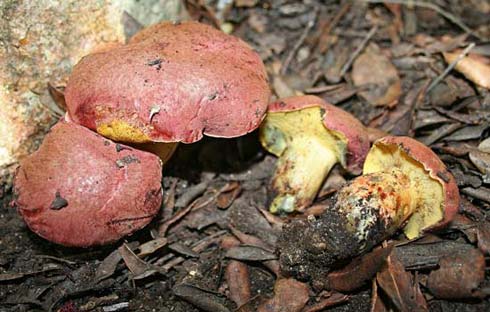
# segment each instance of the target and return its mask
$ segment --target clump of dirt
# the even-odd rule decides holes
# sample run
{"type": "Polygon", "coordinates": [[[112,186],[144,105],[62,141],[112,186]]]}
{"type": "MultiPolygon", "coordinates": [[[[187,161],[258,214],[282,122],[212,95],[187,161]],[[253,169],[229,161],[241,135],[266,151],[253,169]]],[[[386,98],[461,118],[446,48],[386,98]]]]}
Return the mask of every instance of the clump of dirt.
{"type": "Polygon", "coordinates": [[[327,211],[320,218],[310,217],[307,219],[299,219],[293,220],[289,223],[284,225],[282,233],[278,241],[278,250],[280,254],[280,258],[281,268],[284,273],[303,281],[320,281],[325,280],[325,277],[339,261],[351,258],[357,253],[359,243],[357,241],[347,229],[344,215],[340,215],[334,211],[327,211]]]}

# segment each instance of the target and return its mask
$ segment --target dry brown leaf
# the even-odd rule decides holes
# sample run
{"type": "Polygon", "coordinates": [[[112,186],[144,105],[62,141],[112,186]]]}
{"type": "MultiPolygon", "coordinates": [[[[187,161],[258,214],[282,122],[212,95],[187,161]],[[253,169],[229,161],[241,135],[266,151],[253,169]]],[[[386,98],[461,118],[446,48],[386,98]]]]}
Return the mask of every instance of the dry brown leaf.
{"type": "MultiPolygon", "coordinates": [[[[227,281],[229,289],[229,298],[239,307],[243,306],[250,300],[251,296],[251,284],[248,267],[245,263],[235,260],[231,260],[228,264],[225,271],[225,277],[227,281]]],[[[241,311],[251,311],[250,307],[244,306],[241,311]]]]}
{"type": "Polygon", "coordinates": [[[149,276],[161,271],[165,271],[156,267],[151,264],[144,261],[137,256],[131,249],[127,244],[123,244],[122,246],[118,248],[118,251],[124,261],[126,265],[133,275],[132,278],[135,279],[141,279],[149,276]]]}
{"type": "Polygon", "coordinates": [[[274,297],[260,305],[257,310],[259,312],[300,312],[309,300],[309,289],[307,285],[291,278],[289,279],[280,279],[276,281],[274,288],[274,297]]]}
{"type": "Polygon", "coordinates": [[[388,296],[399,312],[400,311],[404,312],[407,311],[428,311],[427,303],[421,291],[417,282],[415,282],[412,276],[409,272],[406,272],[403,265],[395,256],[391,255],[388,258],[385,266],[383,270],[377,274],[377,278],[376,279],[378,284],[388,296]]]}
{"type": "Polygon", "coordinates": [[[372,282],[372,290],[371,303],[371,307],[370,311],[373,312],[385,312],[389,311],[386,307],[384,303],[379,295],[378,286],[376,281],[375,278],[372,282]]]}
{"type": "Polygon", "coordinates": [[[320,294],[320,298],[317,297],[316,301],[318,302],[308,306],[304,309],[303,308],[302,312],[315,312],[324,311],[329,307],[343,303],[349,300],[349,296],[341,293],[335,292],[326,292],[324,295],[320,294]]]}
{"type": "Polygon", "coordinates": [[[388,57],[385,56],[375,44],[370,44],[366,51],[357,58],[353,65],[352,74],[352,78],[355,86],[364,89],[357,93],[368,102],[375,106],[385,106],[392,107],[396,105],[401,95],[401,81],[397,70],[388,57]]]}
{"type": "Polygon", "coordinates": [[[380,269],[385,262],[386,258],[391,252],[394,245],[390,245],[385,248],[381,247],[377,248],[370,252],[362,256],[356,258],[345,267],[339,270],[331,272],[328,276],[328,285],[333,289],[339,291],[352,291],[364,285],[367,281],[371,280],[380,269]]]}
{"type": "Polygon", "coordinates": [[[490,253],[490,223],[486,221],[481,221],[477,226],[477,231],[476,231],[478,247],[484,254],[489,255],[490,253]]]}
{"type": "MultiPolygon", "coordinates": [[[[456,64],[455,69],[463,74],[467,78],[476,84],[480,86],[485,88],[490,89],[490,67],[489,62],[486,58],[473,55],[470,54],[462,59],[456,64]]],[[[447,52],[443,53],[445,61],[449,64],[456,60],[461,52],[456,51],[454,52],[447,52]]]]}

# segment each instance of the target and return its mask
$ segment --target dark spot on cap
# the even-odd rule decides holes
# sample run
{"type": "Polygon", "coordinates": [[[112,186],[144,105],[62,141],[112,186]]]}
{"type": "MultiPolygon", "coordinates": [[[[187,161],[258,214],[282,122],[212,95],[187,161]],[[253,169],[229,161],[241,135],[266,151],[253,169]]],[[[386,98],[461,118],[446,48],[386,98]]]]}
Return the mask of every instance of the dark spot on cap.
{"type": "Polygon", "coordinates": [[[115,148],[116,146],[116,150],[118,153],[122,151],[123,150],[131,150],[131,148],[124,146],[118,143],[116,143],[115,148]]]}
{"type": "Polygon", "coordinates": [[[123,168],[123,167],[132,163],[140,163],[140,160],[134,155],[127,155],[122,158],[117,160],[116,163],[117,167],[119,168],[123,168]]]}
{"type": "Polygon", "coordinates": [[[52,202],[50,206],[50,209],[57,210],[59,210],[67,206],[68,204],[67,200],[62,197],[61,196],[59,191],[58,190],[55,194],[55,198],[52,202]]]}
{"type": "Polygon", "coordinates": [[[213,94],[208,95],[208,100],[210,101],[215,100],[218,96],[218,92],[214,92],[213,94]]]}
{"type": "Polygon", "coordinates": [[[158,58],[150,61],[146,64],[151,67],[155,66],[157,70],[160,70],[162,66],[161,67],[162,62],[162,59],[158,58]]]}
{"type": "Polygon", "coordinates": [[[155,189],[148,191],[145,195],[145,204],[149,202],[155,200],[153,199],[157,198],[160,191],[159,189],[155,189]]]}
{"type": "Polygon", "coordinates": [[[105,145],[103,146],[109,146],[110,144],[110,142],[106,140],[105,140],[103,144],[105,145]]]}

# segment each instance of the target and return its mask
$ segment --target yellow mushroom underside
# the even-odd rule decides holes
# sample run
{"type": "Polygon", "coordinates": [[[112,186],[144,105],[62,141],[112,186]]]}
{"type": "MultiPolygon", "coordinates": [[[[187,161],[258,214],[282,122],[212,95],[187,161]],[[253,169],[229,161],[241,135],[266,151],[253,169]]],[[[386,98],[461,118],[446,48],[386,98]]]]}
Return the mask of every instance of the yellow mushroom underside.
{"type": "Polygon", "coordinates": [[[444,198],[443,187],[440,181],[430,177],[429,173],[420,162],[415,160],[402,150],[395,145],[388,145],[376,144],[371,150],[368,155],[364,164],[363,174],[367,174],[377,172],[389,172],[391,168],[398,168],[410,178],[411,187],[415,189],[414,193],[418,195],[417,204],[415,211],[408,221],[403,230],[406,236],[410,239],[418,237],[422,230],[435,224],[443,219],[444,211],[444,198]]]}
{"type": "Polygon", "coordinates": [[[137,128],[124,121],[118,120],[114,120],[108,123],[103,123],[97,126],[96,131],[103,136],[115,141],[131,143],[144,143],[151,142],[151,140],[144,132],[137,128]]]}
{"type": "Polygon", "coordinates": [[[295,111],[269,113],[261,127],[260,138],[262,145],[270,152],[279,157],[272,183],[273,190],[278,194],[277,201],[272,203],[271,208],[272,212],[284,211],[289,212],[296,209],[302,209],[306,205],[310,204],[328,173],[334,164],[338,162],[345,166],[345,154],[347,139],[340,133],[325,128],[323,121],[323,112],[320,107],[316,106],[295,111]]]}
{"type": "Polygon", "coordinates": [[[152,142],[151,140],[144,132],[124,121],[118,120],[114,120],[109,123],[104,123],[97,126],[96,131],[103,136],[117,142],[124,142],[136,148],[150,152],[160,157],[163,163],[167,162],[174,152],[178,144],[179,143],[152,142]]]}

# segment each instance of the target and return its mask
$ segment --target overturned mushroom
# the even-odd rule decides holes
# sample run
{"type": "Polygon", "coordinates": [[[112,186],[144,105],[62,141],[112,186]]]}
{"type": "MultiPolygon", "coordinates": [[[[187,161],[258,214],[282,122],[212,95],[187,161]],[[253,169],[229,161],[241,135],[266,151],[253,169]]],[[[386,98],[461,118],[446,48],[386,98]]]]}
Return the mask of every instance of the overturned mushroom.
{"type": "Polygon", "coordinates": [[[113,242],[147,225],[159,210],[162,200],[161,180],[162,172],[161,160],[153,154],[141,151],[122,145],[118,145],[83,127],[70,122],[60,121],[45,138],[39,150],[26,158],[21,163],[14,180],[15,205],[30,229],[42,237],[53,242],[67,246],[85,247],[113,242]]]}
{"type": "Polygon", "coordinates": [[[319,279],[331,270],[336,263],[350,259],[371,248],[392,235],[406,220],[414,210],[413,194],[410,190],[410,181],[400,170],[388,174],[375,173],[361,176],[351,181],[337,193],[333,206],[328,209],[317,219],[311,217],[307,220],[295,220],[284,226],[282,235],[279,242],[281,269],[285,272],[303,280],[311,278],[319,279]],[[397,192],[401,189],[407,190],[401,193],[397,192]]]}
{"type": "Polygon", "coordinates": [[[315,96],[296,96],[283,99],[269,105],[267,116],[260,129],[260,139],[263,146],[270,152],[279,157],[275,173],[270,188],[272,200],[270,207],[271,212],[290,212],[307,207],[314,199],[322,183],[334,165],[339,163],[353,174],[359,174],[369,146],[368,134],[363,125],[353,116],[340,108],[326,103],[321,99],[315,96]]]}
{"type": "Polygon", "coordinates": [[[415,238],[428,229],[445,225],[452,219],[458,208],[459,194],[455,180],[438,157],[426,146],[413,139],[406,137],[394,137],[388,136],[375,142],[368,154],[364,166],[365,174],[352,180],[336,194],[333,206],[326,210],[319,219],[295,220],[284,227],[279,243],[281,267],[284,271],[301,279],[318,278],[327,273],[335,264],[349,259],[368,250],[391,236],[402,227],[408,238],[415,238]]]}
{"type": "Polygon", "coordinates": [[[455,179],[437,155],[427,146],[409,137],[401,137],[387,136],[375,142],[366,159],[363,170],[364,174],[376,173],[389,174],[397,169],[410,179],[410,189],[398,188],[397,193],[409,192],[413,194],[412,200],[415,204],[413,214],[402,230],[409,239],[415,238],[427,230],[444,226],[451,221],[457,212],[459,204],[459,192],[455,179]]]}
{"type": "Polygon", "coordinates": [[[201,139],[203,135],[214,137],[234,137],[243,135],[256,129],[264,117],[270,94],[265,69],[260,57],[244,42],[206,25],[194,22],[173,23],[165,22],[147,28],[135,35],[129,43],[107,51],[90,55],[81,60],[74,69],[66,88],[66,100],[68,111],[73,121],[96,131],[104,136],[116,141],[150,145],[149,149],[155,151],[164,159],[173,151],[173,147],[163,147],[159,153],[159,143],[192,143],[201,139]]]}

